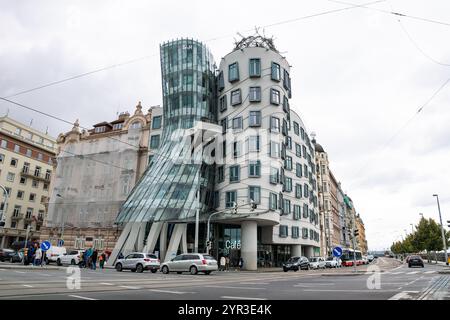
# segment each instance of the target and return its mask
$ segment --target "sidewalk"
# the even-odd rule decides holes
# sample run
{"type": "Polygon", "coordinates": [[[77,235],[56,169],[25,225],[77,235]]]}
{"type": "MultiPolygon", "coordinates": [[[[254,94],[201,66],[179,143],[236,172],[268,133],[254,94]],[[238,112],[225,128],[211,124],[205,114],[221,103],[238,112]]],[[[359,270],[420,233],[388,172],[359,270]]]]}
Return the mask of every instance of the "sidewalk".
{"type": "Polygon", "coordinates": [[[64,270],[67,268],[62,267],[46,265],[42,266],[25,265],[17,263],[12,263],[14,264],[8,263],[0,262],[0,269],[6,269],[35,270],[64,270]]]}

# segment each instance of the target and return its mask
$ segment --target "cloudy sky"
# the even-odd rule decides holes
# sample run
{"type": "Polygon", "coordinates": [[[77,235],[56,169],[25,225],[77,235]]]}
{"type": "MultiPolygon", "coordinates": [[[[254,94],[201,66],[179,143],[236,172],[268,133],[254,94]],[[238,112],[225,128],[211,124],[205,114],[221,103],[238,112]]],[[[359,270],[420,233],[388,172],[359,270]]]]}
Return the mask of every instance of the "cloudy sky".
{"type": "MultiPolygon", "coordinates": [[[[105,120],[112,120],[119,111],[133,111],[138,100],[146,107],[162,104],[158,45],[165,40],[188,37],[205,41],[218,61],[232,49],[237,32],[247,36],[255,26],[265,27],[265,34],[274,36],[276,45],[292,65],[293,107],[302,117],[309,131],[316,132],[318,140],[329,154],[332,169],[353,201],[364,220],[370,249],[384,249],[411,229],[410,223],[418,223],[420,211],[427,217],[439,218],[433,193],[439,193],[444,220],[450,220],[450,128],[450,82],[413,118],[416,113],[450,77],[450,3],[445,0],[397,0],[379,1],[370,7],[443,22],[448,24],[433,23],[405,17],[401,18],[372,9],[354,8],[302,19],[298,18],[352,6],[327,0],[277,1],[176,1],[172,0],[156,1],[0,1],[0,97],[6,97],[34,87],[140,57],[148,58],[36,91],[11,97],[10,99],[71,121],[78,118],[83,127],[105,120]]],[[[47,125],[52,136],[71,129],[68,125],[0,101],[0,115],[8,114],[14,118],[27,123],[33,119],[33,128],[45,131],[47,125]]],[[[370,0],[341,0],[355,4],[369,4],[370,0]]]]}

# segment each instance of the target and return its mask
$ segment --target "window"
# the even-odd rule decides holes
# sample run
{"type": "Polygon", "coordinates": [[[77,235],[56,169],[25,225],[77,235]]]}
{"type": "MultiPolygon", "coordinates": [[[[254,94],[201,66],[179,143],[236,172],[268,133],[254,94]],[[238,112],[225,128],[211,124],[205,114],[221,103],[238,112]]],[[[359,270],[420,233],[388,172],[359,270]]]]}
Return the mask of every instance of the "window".
{"type": "Polygon", "coordinates": [[[217,182],[220,183],[224,181],[224,166],[219,166],[217,170],[217,182]]]}
{"type": "Polygon", "coordinates": [[[7,141],[2,139],[0,145],[2,148],[7,148],[7,141]]]}
{"type": "Polygon", "coordinates": [[[272,141],[270,143],[270,156],[275,158],[279,158],[281,154],[280,149],[280,144],[276,142],[272,141]]]}
{"type": "Polygon", "coordinates": [[[249,161],[249,177],[260,177],[261,175],[261,163],[258,159],[258,161],[249,161]]]}
{"type": "Polygon", "coordinates": [[[285,96],[284,95],[283,102],[283,111],[288,114],[289,114],[290,110],[288,98],[285,96]]]}
{"type": "Polygon", "coordinates": [[[260,204],[261,200],[261,191],[259,186],[249,186],[249,201],[253,200],[255,204],[260,204]]]}
{"type": "Polygon", "coordinates": [[[29,201],[30,201],[34,202],[36,198],[36,194],[32,193],[30,193],[29,197],[29,201]]]}
{"type": "Polygon", "coordinates": [[[305,139],[305,132],[303,128],[300,128],[300,131],[301,137],[304,141],[305,139]]]}
{"type": "Polygon", "coordinates": [[[286,147],[287,149],[292,150],[292,138],[289,136],[287,136],[286,139],[286,147]]]}
{"type": "Polygon", "coordinates": [[[123,122],[119,123],[117,123],[113,124],[113,130],[119,130],[123,128],[123,122]]]}
{"type": "Polygon", "coordinates": [[[302,177],[302,164],[298,163],[296,163],[296,176],[300,178],[302,177]]]}
{"type": "Polygon", "coordinates": [[[0,163],[3,163],[5,158],[5,155],[4,154],[0,154],[0,163]]]}
{"type": "Polygon", "coordinates": [[[239,81],[239,72],[238,63],[236,62],[234,63],[229,65],[228,74],[229,82],[239,81]]]}
{"type": "Polygon", "coordinates": [[[308,218],[309,212],[308,206],[309,205],[305,204],[303,206],[303,218],[308,218]]]}
{"type": "Polygon", "coordinates": [[[237,201],[237,191],[228,191],[230,192],[226,192],[225,201],[225,207],[228,208],[232,208],[237,201]]]}
{"type": "Polygon", "coordinates": [[[27,208],[26,214],[26,218],[30,219],[32,216],[33,212],[33,208],[27,208]]]}
{"type": "Polygon", "coordinates": [[[23,199],[24,195],[24,191],[20,190],[18,190],[17,195],[17,199],[23,199]]]}
{"type": "Polygon", "coordinates": [[[288,170],[292,170],[292,157],[288,156],[286,156],[285,163],[285,169],[288,170]]]}
{"type": "Polygon", "coordinates": [[[274,184],[278,184],[279,182],[279,169],[277,168],[271,167],[270,176],[270,183],[274,184]]]}
{"type": "Polygon", "coordinates": [[[252,102],[260,102],[261,100],[261,87],[250,87],[249,90],[249,101],[252,102]]]}
{"type": "Polygon", "coordinates": [[[296,155],[297,157],[301,157],[301,145],[297,143],[295,144],[296,148],[296,155]]]}
{"type": "Polygon", "coordinates": [[[287,215],[291,213],[291,204],[290,200],[284,199],[283,202],[283,210],[285,215],[287,215]]]}
{"type": "Polygon", "coordinates": [[[152,125],[152,129],[160,129],[161,127],[162,120],[162,116],[157,116],[153,117],[152,125]]]}
{"type": "Polygon", "coordinates": [[[277,194],[275,193],[270,193],[269,196],[269,210],[277,210],[278,205],[277,198],[277,194]]]}
{"type": "Polygon", "coordinates": [[[21,206],[15,205],[14,208],[13,212],[13,216],[16,217],[20,214],[21,208],[21,206]]]}
{"type": "Polygon", "coordinates": [[[240,157],[242,153],[241,146],[241,142],[239,141],[234,141],[233,144],[233,157],[236,158],[240,157]]]}
{"type": "Polygon", "coordinates": [[[294,133],[297,135],[299,135],[299,125],[298,123],[294,121],[293,128],[294,126],[294,133]]]}
{"type": "Polygon", "coordinates": [[[43,190],[48,190],[48,186],[49,187],[48,183],[44,183],[43,186],[43,190]]]}
{"type": "Polygon", "coordinates": [[[18,159],[12,158],[10,162],[10,166],[15,167],[17,167],[18,161],[18,159]]]}
{"type": "Polygon", "coordinates": [[[184,86],[188,86],[193,84],[193,77],[192,73],[186,73],[182,75],[182,83],[184,86]]]}
{"type": "Polygon", "coordinates": [[[304,170],[303,174],[304,172],[304,177],[308,178],[308,167],[305,163],[304,165],[304,170]]]}
{"type": "Polygon", "coordinates": [[[272,88],[270,91],[270,103],[275,105],[279,105],[280,103],[280,91],[277,90],[272,88]]]}
{"type": "Polygon", "coordinates": [[[271,132],[275,132],[279,133],[280,131],[280,119],[276,117],[271,116],[270,121],[271,125],[270,123],[271,132]]]}
{"type": "Polygon", "coordinates": [[[106,131],[106,127],[104,126],[98,126],[100,127],[95,127],[95,133],[102,133],[106,131]]]}
{"type": "Polygon", "coordinates": [[[20,153],[20,146],[16,144],[15,144],[14,148],[14,152],[19,153],[20,153]]]}
{"type": "Polygon", "coordinates": [[[151,136],[150,144],[150,148],[153,149],[158,149],[160,144],[160,135],[155,135],[151,136]]]}
{"type": "Polygon", "coordinates": [[[12,182],[14,182],[15,174],[10,172],[8,172],[7,177],[7,181],[12,182]]]}
{"type": "Polygon", "coordinates": [[[304,197],[307,198],[309,197],[309,188],[307,184],[304,184],[304,197]]]}
{"type": "Polygon", "coordinates": [[[290,88],[291,82],[289,74],[287,70],[284,70],[284,72],[283,85],[286,90],[290,91],[290,88]]]}
{"type": "Polygon", "coordinates": [[[261,63],[259,58],[251,58],[249,62],[249,76],[252,77],[260,77],[261,75],[261,63]]]}
{"type": "Polygon", "coordinates": [[[232,123],[232,128],[235,129],[242,129],[243,127],[243,121],[242,117],[235,117],[237,118],[233,118],[232,123]]]}
{"type": "Polygon", "coordinates": [[[27,149],[26,152],[26,156],[28,157],[32,157],[32,150],[31,149],[27,149]]]}
{"type": "Polygon", "coordinates": [[[271,67],[271,79],[276,81],[280,81],[281,79],[281,72],[280,65],[274,62],[272,62],[271,67]]]}
{"type": "Polygon", "coordinates": [[[280,225],[279,230],[279,236],[283,238],[287,237],[288,235],[288,226],[286,225],[280,225]]]}
{"type": "Polygon", "coordinates": [[[303,145],[302,147],[302,151],[303,157],[304,158],[306,159],[307,157],[306,152],[307,154],[306,148],[307,147],[303,145]]]}
{"type": "Polygon", "coordinates": [[[218,87],[219,91],[222,91],[223,90],[225,86],[224,83],[224,79],[223,72],[221,71],[218,76],[218,87]]]}
{"type": "Polygon", "coordinates": [[[183,94],[182,97],[182,107],[185,108],[192,108],[193,106],[193,98],[192,94],[183,94]]]}
{"type": "Polygon", "coordinates": [[[260,150],[260,137],[258,136],[249,136],[248,141],[248,151],[251,152],[259,152],[260,150]]]}
{"type": "Polygon", "coordinates": [[[292,226],[291,231],[292,235],[291,233],[291,237],[295,239],[299,238],[299,227],[297,226],[292,226]]]}
{"type": "Polygon", "coordinates": [[[226,158],[226,141],[223,141],[222,144],[222,157],[225,158],[226,158]]]}
{"type": "Polygon", "coordinates": [[[43,157],[42,153],[38,153],[37,159],[40,161],[42,161],[43,157]]]}
{"type": "Polygon", "coordinates": [[[140,121],[136,121],[132,123],[130,127],[133,129],[137,129],[141,128],[141,123],[140,121]]]}
{"type": "Polygon", "coordinates": [[[296,220],[300,220],[301,214],[301,207],[298,205],[294,205],[293,208],[293,219],[296,220]]]}
{"type": "Polygon", "coordinates": [[[240,166],[238,165],[234,166],[231,166],[230,169],[230,182],[238,182],[240,179],[240,166]]]}
{"type": "Polygon", "coordinates": [[[45,178],[46,180],[50,180],[51,178],[51,170],[46,169],[48,170],[46,170],[45,178]]]}
{"type": "Polygon", "coordinates": [[[301,198],[302,196],[302,188],[301,184],[296,184],[295,189],[295,197],[297,198],[301,198]]]}
{"type": "Polygon", "coordinates": [[[261,126],[261,111],[250,111],[249,114],[249,126],[252,127],[257,127],[261,126]]]}
{"type": "Polygon", "coordinates": [[[241,89],[236,89],[231,92],[231,105],[233,106],[241,104],[242,101],[241,96],[241,89]]]}
{"type": "Polygon", "coordinates": [[[38,188],[39,184],[39,181],[34,179],[32,181],[32,187],[37,188],[38,188]]]}
{"type": "Polygon", "coordinates": [[[223,112],[227,110],[227,95],[222,96],[219,100],[219,109],[222,113],[223,112]]]}
{"type": "Polygon", "coordinates": [[[23,177],[21,177],[20,180],[20,184],[21,184],[25,185],[27,180],[27,178],[23,177]]]}
{"type": "Polygon", "coordinates": [[[284,185],[283,185],[285,193],[286,192],[291,192],[292,190],[292,178],[286,177],[285,178],[284,185]]]}
{"type": "Polygon", "coordinates": [[[222,119],[220,123],[221,123],[222,129],[222,133],[226,133],[227,129],[227,119],[226,117],[222,119]]]}

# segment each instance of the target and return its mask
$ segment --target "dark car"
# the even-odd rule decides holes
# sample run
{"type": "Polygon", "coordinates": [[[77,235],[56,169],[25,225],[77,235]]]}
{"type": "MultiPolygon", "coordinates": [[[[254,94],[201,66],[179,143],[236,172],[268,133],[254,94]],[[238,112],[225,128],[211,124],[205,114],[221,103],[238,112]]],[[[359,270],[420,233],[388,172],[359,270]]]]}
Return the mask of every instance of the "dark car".
{"type": "Polygon", "coordinates": [[[309,260],[305,257],[301,256],[302,257],[291,257],[287,262],[283,264],[283,271],[286,272],[290,270],[296,271],[301,270],[309,270],[310,268],[309,260]]]}
{"type": "Polygon", "coordinates": [[[14,250],[10,249],[0,249],[0,260],[1,262],[10,261],[11,257],[14,253],[14,250]]]}
{"type": "Polygon", "coordinates": [[[408,261],[408,267],[411,268],[413,266],[419,266],[423,268],[424,268],[424,263],[421,257],[416,255],[414,256],[410,256],[409,260],[408,261]]]}

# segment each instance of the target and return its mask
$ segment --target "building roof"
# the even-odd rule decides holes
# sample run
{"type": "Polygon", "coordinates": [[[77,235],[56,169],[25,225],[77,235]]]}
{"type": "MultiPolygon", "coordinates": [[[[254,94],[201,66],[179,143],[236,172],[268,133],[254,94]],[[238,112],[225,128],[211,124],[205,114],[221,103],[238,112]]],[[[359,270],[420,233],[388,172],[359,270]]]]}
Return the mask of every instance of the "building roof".
{"type": "Polygon", "coordinates": [[[315,139],[314,139],[311,141],[313,144],[316,152],[325,153],[324,149],[323,148],[320,144],[317,143],[315,139]]]}

